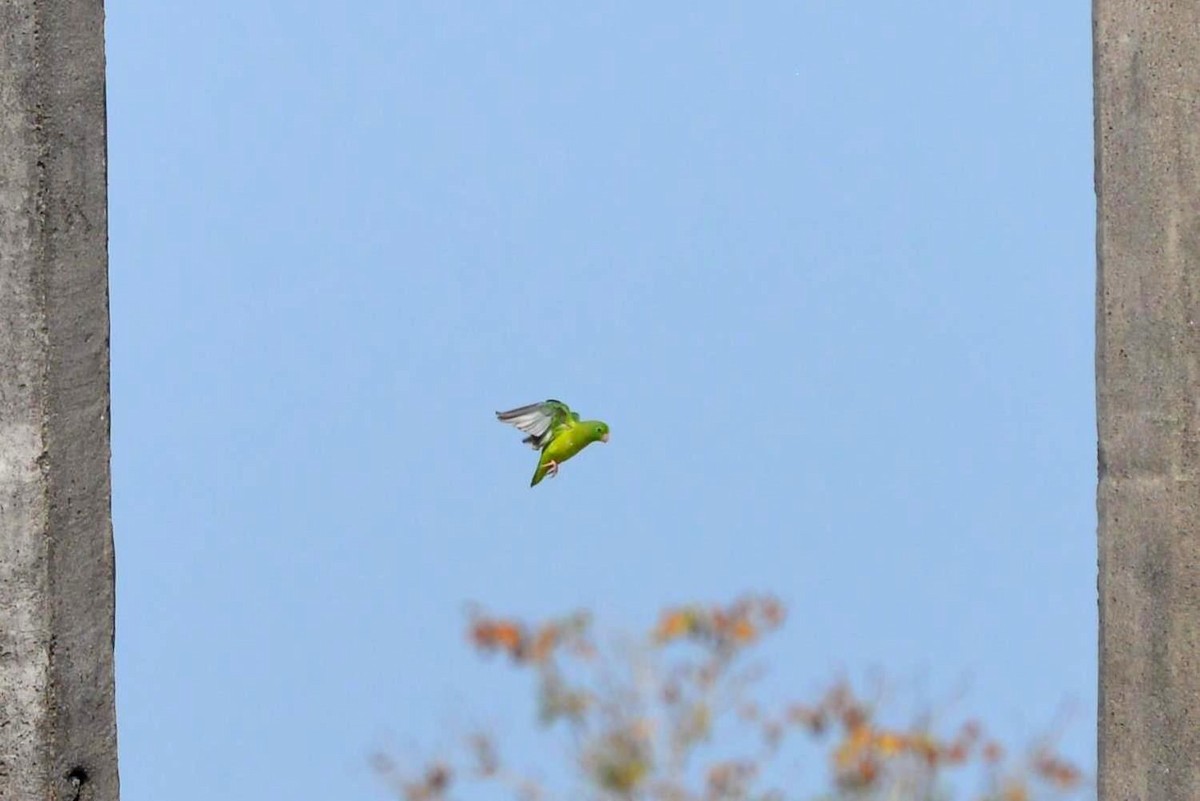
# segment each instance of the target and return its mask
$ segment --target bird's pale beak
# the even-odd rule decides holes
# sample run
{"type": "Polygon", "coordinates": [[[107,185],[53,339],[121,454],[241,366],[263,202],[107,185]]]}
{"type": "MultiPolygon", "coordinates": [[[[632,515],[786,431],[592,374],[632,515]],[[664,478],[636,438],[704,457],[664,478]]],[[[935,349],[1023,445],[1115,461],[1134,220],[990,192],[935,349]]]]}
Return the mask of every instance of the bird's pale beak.
{"type": "Polygon", "coordinates": [[[609,433],[605,432],[607,433],[602,434],[600,438],[600,442],[607,443],[609,440],[609,433]]]}

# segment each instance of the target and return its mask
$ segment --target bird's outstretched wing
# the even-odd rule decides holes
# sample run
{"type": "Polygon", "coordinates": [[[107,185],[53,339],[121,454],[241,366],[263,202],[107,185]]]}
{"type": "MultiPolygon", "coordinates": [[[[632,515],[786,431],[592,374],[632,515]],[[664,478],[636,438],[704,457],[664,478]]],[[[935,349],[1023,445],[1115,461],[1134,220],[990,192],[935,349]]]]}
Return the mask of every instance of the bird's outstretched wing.
{"type": "Polygon", "coordinates": [[[497,420],[512,425],[528,435],[523,441],[538,451],[547,444],[558,429],[572,421],[578,421],[579,415],[571,411],[569,407],[560,401],[551,399],[503,412],[496,412],[497,420]]]}

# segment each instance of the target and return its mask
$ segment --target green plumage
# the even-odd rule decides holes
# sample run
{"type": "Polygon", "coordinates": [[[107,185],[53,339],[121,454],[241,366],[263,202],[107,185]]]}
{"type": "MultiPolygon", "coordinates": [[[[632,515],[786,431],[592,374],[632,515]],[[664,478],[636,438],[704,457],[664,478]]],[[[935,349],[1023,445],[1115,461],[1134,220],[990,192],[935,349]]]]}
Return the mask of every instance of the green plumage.
{"type": "Polygon", "coordinates": [[[496,414],[498,420],[511,425],[528,434],[523,442],[542,452],[530,486],[535,486],[547,475],[556,475],[559,465],[577,454],[588,445],[596,441],[607,442],[609,438],[609,426],[601,420],[583,420],[564,403],[552,399],[540,403],[532,404],[496,414]]]}

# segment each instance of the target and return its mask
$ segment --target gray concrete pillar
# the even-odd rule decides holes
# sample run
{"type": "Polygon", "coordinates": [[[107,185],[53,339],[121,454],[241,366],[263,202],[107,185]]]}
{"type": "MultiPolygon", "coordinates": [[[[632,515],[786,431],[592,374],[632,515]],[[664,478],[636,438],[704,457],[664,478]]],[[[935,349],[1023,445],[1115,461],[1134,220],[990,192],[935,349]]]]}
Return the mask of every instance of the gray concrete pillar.
{"type": "Polygon", "coordinates": [[[1099,446],[1099,797],[1104,801],[1194,801],[1200,798],[1200,1],[1093,0],[1098,275],[1096,360],[1099,446]]]}
{"type": "Polygon", "coordinates": [[[114,801],[118,798],[113,662],[114,612],[114,563],[110,512],[105,73],[102,0],[0,0],[0,799],[114,801]]]}

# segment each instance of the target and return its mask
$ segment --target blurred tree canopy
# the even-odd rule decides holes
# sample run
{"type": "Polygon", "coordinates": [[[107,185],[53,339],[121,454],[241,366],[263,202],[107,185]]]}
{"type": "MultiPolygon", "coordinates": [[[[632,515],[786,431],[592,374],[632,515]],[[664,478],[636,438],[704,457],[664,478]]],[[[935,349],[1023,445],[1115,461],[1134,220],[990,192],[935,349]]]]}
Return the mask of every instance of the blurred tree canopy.
{"type": "Polygon", "coordinates": [[[536,624],[471,611],[468,639],[481,654],[503,654],[536,677],[538,717],[542,725],[561,735],[571,757],[569,771],[575,785],[564,791],[516,771],[501,757],[502,747],[490,733],[474,733],[465,738],[461,753],[407,772],[393,756],[379,752],[372,757],[375,769],[401,801],[438,801],[454,798],[457,790],[479,782],[500,785],[521,801],[567,798],[662,801],[781,801],[800,797],[786,788],[785,751],[802,746],[821,748],[828,765],[828,790],[818,797],[827,801],[939,801],[963,797],[976,801],[1031,801],[1044,798],[1078,798],[1094,787],[1078,767],[1059,755],[1050,736],[1016,752],[989,736],[982,723],[969,719],[940,731],[927,713],[905,727],[885,727],[880,721],[883,691],[858,691],[847,681],[836,681],[819,698],[769,707],[754,700],[752,689],[761,672],[745,664],[748,650],[781,627],[787,615],[781,602],[770,596],[745,596],[726,606],[688,606],[665,609],[652,629],[633,649],[598,647],[589,614],[581,612],[536,624]],[[961,791],[965,781],[977,789],[961,791]]]}

